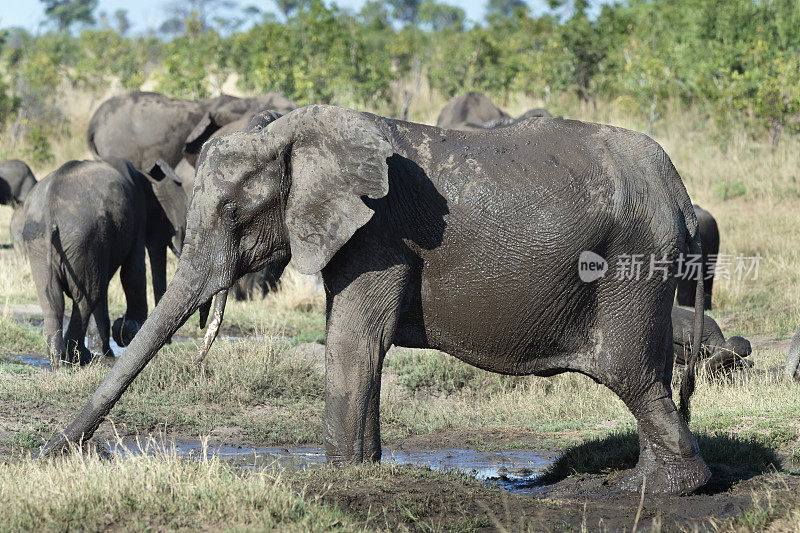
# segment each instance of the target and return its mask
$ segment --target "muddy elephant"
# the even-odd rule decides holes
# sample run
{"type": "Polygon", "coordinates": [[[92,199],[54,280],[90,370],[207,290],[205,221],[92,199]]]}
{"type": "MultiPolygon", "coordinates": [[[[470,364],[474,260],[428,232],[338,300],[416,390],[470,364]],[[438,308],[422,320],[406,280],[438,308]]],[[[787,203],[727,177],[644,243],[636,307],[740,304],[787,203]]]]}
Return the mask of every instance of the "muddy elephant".
{"type": "Polygon", "coordinates": [[[17,252],[23,252],[24,248],[21,242],[21,232],[20,221],[22,217],[22,207],[27,196],[37,182],[36,178],[28,165],[21,160],[6,160],[0,162],[0,204],[11,206],[14,210],[10,224],[10,233],[13,246],[17,252]]]}
{"type": "Polygon", "coordinates": [[[203,121],[193,130],[187,138],[183,148],[183,158],[180,163],[181,172],[186,172],[185,176],[181,175],[182,182],[188,196],[191,197],[194,184],[194,170],[197,158],[203,145],[209,140],[217,137],[244,130],[250,125],[253,129],[262,128],[281,116],[282,112],[267,108],[250,110],[242,114],[239,118],[220,127],[209,121],[203,121]],[[182,169],[192,168],[187,172],[182,169]]]}
{"type": "MultiPolygon", "coordinates": [[[[720,243],[720,236],[716,220],[709,212],[698,205],[693,205],[697,218],[701,236],[703,253],[698,265],[704,278],[704,307],[707,311],[712,309],[712,295],[714,275],[720,243]]],[[[688,306],[693,305],[694,295],[696,287],[697,268],[689,264],[696,262],[689,258],[685,264],[683,278],[678,280],[677,301],[679,305],[688,306]]]]}
{"type": "Polygon", "coordinates": [[[273,93],[247,98],[239,98],[227,95],[194,101],[172,98],[162,94],[150,92],[133,92],[110,98],[100,105],[91,118],[87,131],[87,141],[91,152],[96,159],[115,157],[130,160],[136,168],[149,168],[156,159],[161,159],[172,167],[176,167],[183,156],[183,151],[187,138],[197,128],[213,130],[237,119],[250,110],[268,108],[287,113],[298,105],[278,94],[273,93]]]}
{"type": "Polygon", "coordinates": [[[504,130],[504,134],[450,131],[331,106],[309,106],[287,114],[260,130],[237,133],[207,142],[198,159],[196,187],[187,218],[187,236],[175,275],[160,303],[74,422],[39,451],[44,457],[90,436],[129,385],[182,323],[214,294],[213,316],[198,355],[208,352],[223,319],[227,291],[241,274],[266,268],[280,273],[290,258],[301,273],[322,273],[326,295],[326,357],[324,442],[328,460],[334,463],[381,459],[379,408],[382,363],[389,346],[439,349],[482,369],[506,374],[550,376],[567,371],[583,372],[618,394],[637,419],[640,443],[639,464],[619,482],[623,490],[640,491],[644,478],[649,492],[687,493],[703,485],[710,475],[686,422],[694,380],[693,366],[702,336],[702,283],[698,284],[695,349],[681,387],[681,409],[673,403],[670,387],[673,363],[671,313],[679,253],[701,252],[696,218],[682,180],[661,147],[645,135],[615,127],[558,119],[527,120],[504,130]],[[584,283],[579,274],[579,257],[588,250],[615,264],[620,257],[635,253],[674,259],[668,276],[606,276],[584,283]]]}
{"type": "Polygon", "coordinates": [[[44,317],[49,355],[54,367],[63,362],[86,364],[93,356],[83,341],[91,320],[96,330],[102,354],[111,355],[109,329],[113,330],[114,341],[124,347],[133,337],[147,316],[145,251],[150,261],[155,301],[159,301],[166,290],[166,251],[169,247],[179,256],[185,231],[186,197],[168,165],[160,160],[145,175],[127,161],[118,159],[103,161],[70,161],[44,178],[31,192],[24,206],[23,239],[44,317]],[[118,269],[127,302],[127,312],[110,327],[107,299],[108,283],[118,269]],[[62,334],[65,302],[64,294],[74,301],[66,335],[62,334]]]}
{"type": "MultiPolygon", "coordinates": [[[[733,336],[726,339],[715,320],[706,315],[704,316],[702,345],[698,360],[709,374],[713,376],[720,376],[728,374],[734,371],[749,368],[753,366],[752,362],[746,359],[752,352],[751,343],[746,339],[739,336],[733,336]]],[[[692,342],[694,318],[694,312],[673,305],[672,314],[674,355],[676,365],[686,365],[692,350],[692,342]]]]}
{"type": "Polygon", "coordinates": [[[437,127],[467,131],[471,130],[492,129],[510,126],[532,117],[551,117],[552,115],[543,109],[532,109],[517,118],[513,118],[494,104],[489,98],[482,94],[474,92],[470,92],[453,99],[443,108],[437,120],[437,127]]]}
{"type": "MultiPolygon", "coordinates": [[[[211,139],[239,131],[243,131],[249,127],[253,130],[264,127],[282,115],[278,112],[268,109],[248,111],[236,120],[218,128],[215,127],[207,121],[200,124],[188,137],[183,150],[184,156],[176,170],[182,173],[180,177],[184,189],[190,199],[194,185],[194,167],[198,155],[204,143],[211,139]]],[[[239,278],[232,288],[231,294],[236,301],[251,300],[264,296],[269,292],[277,289],[278,281],[265,269],[261,272],[254,272],[248,273],[239,278]]]]}

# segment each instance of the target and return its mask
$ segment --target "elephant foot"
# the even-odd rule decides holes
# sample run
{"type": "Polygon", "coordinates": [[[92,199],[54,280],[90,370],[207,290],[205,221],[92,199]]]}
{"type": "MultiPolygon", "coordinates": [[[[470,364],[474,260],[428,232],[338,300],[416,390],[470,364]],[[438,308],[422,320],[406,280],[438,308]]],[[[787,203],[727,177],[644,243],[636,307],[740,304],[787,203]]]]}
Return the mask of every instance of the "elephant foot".
{"type": "Polygon", "coordinates": [[[618,489],[627,492],[641,492],[643,483],[647,494],[670,494],[679,495],[691,493],[704,485],[711,478],[711,473],[702,458],[698,455],[688,458],[683,458],[679,460],[667,461],[658,458],[651,448],[647,448],[640,453],[639,462],[635,468],[628,472],[618,484],[618,489]]]}
{"type": "Polygon", "coordinates": [[[125,347],[129,345],[142,325],[142,321],[129,318],[123,315],[115,320],[112,326],[112,337],[119,347],[125,347]]]}

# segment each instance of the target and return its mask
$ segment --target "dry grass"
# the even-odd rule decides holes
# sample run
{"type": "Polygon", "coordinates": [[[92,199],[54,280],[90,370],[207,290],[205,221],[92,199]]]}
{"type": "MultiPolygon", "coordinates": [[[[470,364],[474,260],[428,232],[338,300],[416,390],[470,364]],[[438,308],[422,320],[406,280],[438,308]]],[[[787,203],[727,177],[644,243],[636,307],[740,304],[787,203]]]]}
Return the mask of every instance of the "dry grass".
{"type": "MultiPolygon", "coordinates": [[[[216,343],[201,371],[191,365],[194,344],[167,347],[145,370],[110,415],[121,430],[146,433],[159,426],[198,436],[221,426],[235,429],[240,437],[259,443],[319,442],[322,432],[322,379],[307,362],[285,356],[286,342],[262,333],[286,335],[298,341],[320,339],[324,330],[324,302],[313,281],[288,269],[281,290],[262,301],[229,302],[225,323],[256,334],[253,341],[216,343]]],[[[797,269],[800,219],[800,137],[785,135],[774,152],[766,135],[753,139],[744,128],[671,103],[664,119],[656,123],[654,137],[664,146],[684,179],[692,199],[713,213],[721,228],[721,254],[762,256],[758,280],[718,280],[715,284],[714,313],[726,334],[761,335],[773,338],[789,335],[800,323],[800,273],[797,269]]],[[[85,519],[88,530],[130,521],[134,530],[155,519],[145,511],[139,521],[136,497],[145,485],[161,490],[167,480],[178,479],[246,514],[230,514],[213,506],[202,510],[181,483],[171,505],[159,509],[175,513],[174,528],[285,526],[332,519],[324,509],[295,497],[284,499],[283,489],[267,478],[235,475],[216,465],[184,465],[167,458],[129,462],[70,459],[61,476],[54,464],[35,465],[25,462],[0,468],[0,495],[14,494],[12,519],[0,527],[39,527],[46,522],[34,514],[42,500],[34,491],[40,486],[53,486],[43,517],[58,520],[85,519]],[[259,504],[248,497],[256,489],[266,498],[259,504]],[[247,514],[249,508],[267,509],[273,506],[278,511],[247,514]],[[203,477],[216,481],[216,488],[200,482],[203,477]],[[263,522],[268,514],[278,522],[263,522]]],[[[557,445],[636,430],[633,418],[616,396],[582,375],[568,374],[547,379],[502,377],[475,369],[432,351],[421,356],[393,356],[386,365],[402,385],[383,389],[381,416],[385,440],[455,428],[514,426],[559,439],[557,445]]],[[[800,470],[800,405],[797,386],[763,373],[728,385],[701,378],[693,402],[693,428],[713,458],[736,452],[746,442],[783,453],[783,469],[800,470]]],[[[107,372],[104,366],[55,372],[27,371],[0,363],[0,434],[6,435],[3,445],[30,451],[58,430],[85,401],[107,372]],[[55,416],[33,418],[25,407],[33,405],[55,416]]],[[[582,107],[566,97],[543,102],[516,96],[501,104],[514,116],[531,107],[545,107],[555,114],[643,130],[645,124],[629,101],[599,102],[597,107],[582,107]]],[[[27,261],[7,249],[0,250],[0,304],[37,303],[27,261]]],[[[761,503],[730,528],[756,532],[767,524],[798,530],[798,506],[777,505],[764,494],[761,503]]],[[[59,162],[86,156],[82,127],[101,98],[85,101],[69,124],[71,133],[56,140],[54,147],[59,162]]],[[[433,124],[445,100],[425,92],[409,107],[410,119],[433,124]]],[[[782,364],[787,354],[763,348],[750,356],[761,370],[782,364]]],[[[124,296],[116,277],[109,292],[112,315],[124,309],[124,296]]],[[[0,205],[0,243],[7,243],[11,210],[0,205]]],[[[199,335],[193,319],[178,335],[199,335]]],[[[5,138],[0,139],[0,155],[7,158],[22,152],[8,153],[5,138]]],[[[55,164],[34,169],[40,177],[55,164]]],[[[169,277],[174,271],[176,261],[170,257],[169,277]]]]}
{"type": "Polygon", "coordinates": [[[24,460],[5,465],[0,470],[0,493],[3,503],[3,519],[0,523],[0,531],[61,531],[75,529],[85,531],[119,530],[130,531],[175,530],[266,530],[289,531],[353,530],[357,527],[341,512],[290,487],[273,474],[262,471],[234,469],[222,465],[215,459],[186,462],[169,452],[154,456],[140,456],[122,460],[104,461],[95,456],[73,455],[65,459],[40,463],[24,460]]]}

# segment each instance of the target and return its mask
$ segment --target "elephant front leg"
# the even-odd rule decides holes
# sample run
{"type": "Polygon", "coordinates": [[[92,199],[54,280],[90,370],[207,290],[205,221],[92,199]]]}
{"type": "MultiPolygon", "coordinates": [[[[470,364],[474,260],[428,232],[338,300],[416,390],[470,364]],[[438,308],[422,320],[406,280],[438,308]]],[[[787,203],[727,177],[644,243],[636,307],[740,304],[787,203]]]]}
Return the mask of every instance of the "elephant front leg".
{"type": "MultiPolygon", "coordinates": [[[[353,279],[345,276],[328,276],[324,273],[327,297],[326,371],[324,437],[327,458],[331,462],[361,462],[365,460],[380,461],[381,455],[379,407],[382,365],[386,352],[393,342],[404,294],[406,290],[409,270],[405,264],[378,265],[353,279]]],[[[391,253],[371,253],[370,258],[391,258],[391,253]]],[[[334,265],[333,271],[348,271],[346,265],[334,265]]]]}
{"type": "Polygon", "coordinates": [[[329,333],[326,348],[326,369],[324,442],[328,461],[334,463],[352,462],[357,463],[367,460],[379,461],[381,456],[379,421],[379,405],[381,368],[385,350],[377,339],[346,333],[329,333]]]}

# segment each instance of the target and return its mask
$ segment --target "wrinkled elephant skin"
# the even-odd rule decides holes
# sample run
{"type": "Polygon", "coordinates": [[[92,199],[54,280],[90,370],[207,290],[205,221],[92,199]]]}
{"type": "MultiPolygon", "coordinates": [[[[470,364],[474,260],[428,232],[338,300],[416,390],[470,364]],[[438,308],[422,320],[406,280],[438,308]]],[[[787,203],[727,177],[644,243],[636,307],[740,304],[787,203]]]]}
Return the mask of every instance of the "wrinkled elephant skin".
{"type": "MultiPolygon", "coordinates": [[[[640,491],[645,478],[648,492],[685,493],[702,486],[710,476],[694,438],[671,397],[672,342],[670,318],[676,279],[654,276],[631,279],[606,276],[586,284],[579,279],[577,258],[587,249],[615,264],[622,255],[637,253],[661,257],[701,251],[696,218],[683,183],[663,149],[645,135],[608,126],[544,117],[494,131],[465,133],[399,121],[331,106],[311,106],[289,113],[260,130],[237,133],[207,142],[198,159],[196,186],[187,219],[186,243],[175,275],[163,299],[74,422],[39,452],[46,456],[91,435],[133,379],[188,316],[217,293],[224,295],[240,275],[266,267],[279,274],[290,257],[300,273],[322,272],[327,298],[327,319],[324,439],[328,460],[336,463],[381,459],[379,412],[381,372],[384,355],[391,345],[439,349],[480,368],[505,374],[551,376],[568,370],[584,373],[613,390],[637,418],[640,444],[639,464],[620,482],[623,490],[640,491]]],[[[214,304],[215,329],[224,309],[224,296],[214,304]]],[[[702,298],[699,294],[696,339],[702,335],[702,298]]],[[[680,391],[683,404],[692,390],[680,391]]]]}

